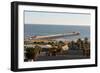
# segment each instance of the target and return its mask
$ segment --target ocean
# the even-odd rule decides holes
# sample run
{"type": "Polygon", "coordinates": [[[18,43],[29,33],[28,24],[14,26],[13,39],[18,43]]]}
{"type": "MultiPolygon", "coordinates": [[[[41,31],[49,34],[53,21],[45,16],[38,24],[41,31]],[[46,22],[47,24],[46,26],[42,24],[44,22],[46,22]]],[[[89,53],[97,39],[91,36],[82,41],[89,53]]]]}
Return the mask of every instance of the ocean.
{"type": "Polygon", "coordinates": [[[82,39],[86,37],[90,40],[90,26],[84,26],[70,25],[51,25],[47,24],[49,25],[37,24],[24,24],[24,39],[25,37],[36,36],[40,36],[44,35],[42,36],[47,35],[60,34],[71,32],[80,32],[80,35],[76,36],[70,36],[59,38],[60,39],[74,40],[78,38],[82,38],[82,39]]]}

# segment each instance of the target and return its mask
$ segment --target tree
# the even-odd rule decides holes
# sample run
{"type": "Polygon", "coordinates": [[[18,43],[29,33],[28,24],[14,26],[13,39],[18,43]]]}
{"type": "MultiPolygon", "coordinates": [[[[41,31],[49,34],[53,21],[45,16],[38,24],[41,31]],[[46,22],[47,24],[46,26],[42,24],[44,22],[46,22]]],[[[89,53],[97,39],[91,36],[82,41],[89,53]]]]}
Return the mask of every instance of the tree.
{"type": "Polygon", "coordinates": [[[90,42],[89,42],[87,37],[85,37],[84,40],[84,46],[83,51],[83,55],[88,56],[90,56],[90,42]]]}
{"type": "Polygon", "coordinates": [[[36,45],[34,48],[32,47],[25,48],[25,58],[29,60],[36,60],[36,59],[40,53],[42,49],[40,46],[36,45]]]}
{"type": "Polygon", "coordinates": [[[63,41],[59,41],[58,44],[59,45],[60,45],[64,46],[64,42],[63,41]]]}
{"type": "Polygon", "coordinates": [[[84,49],[89,49],[90,48],[90,44],[87,37],[85,37],[84,40],[84,49]]]}
{"type": "Polygon", "coordinates": [[[82,49],[83,42],[82,44],[83,41],[79,38],[76,43],[78,48],[81,49],[82,49]]]}
{"type": "Polygon", "coordinates": [[[57,46],[53,45],[52,44],[52,48],[49,48],[49,56],[55,56],[56,54],[57,46]]]}
{"type": "Polygon", "coordinates": [[[75,49],[74,45],[75,47],[75,42],[73,41],[71,41],[69,47],[70,49],[74,50],[75,49]]]}
{"type": "Polygon", "coordinates": [[[36,59],[40,53],[42,49],[40,46],[36,45],[32,51],[32,59],[35,60],[36,60],[36,59]]]}
{"type": "Polygon", "coordinates": [[[63,45],[62,44],[58,44],[56,52],[58,55],[58,53],[62,53],[62,47],[63,45]]]}
{"type": "Polygon", "coordinates": [[[25,58],[25,59],[29,60],[28,61],[32,59],[32,52],[33,48],[32,47],[29,47],[25,48],[25,54],[24,52],[25,58]]]}

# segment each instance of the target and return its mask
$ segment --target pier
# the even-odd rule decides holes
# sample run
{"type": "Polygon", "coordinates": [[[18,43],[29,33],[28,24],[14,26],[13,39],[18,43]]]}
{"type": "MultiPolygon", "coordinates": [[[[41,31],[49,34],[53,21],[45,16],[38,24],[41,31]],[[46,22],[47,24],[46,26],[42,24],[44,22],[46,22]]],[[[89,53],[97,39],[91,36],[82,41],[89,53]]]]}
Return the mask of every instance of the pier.
{"type": "Polygon", "coordinates": [[[35,40],[40,39],[53,39],[63,37],[72,36],[76,36],[80,34],[79,32],[69,32],[69,33],[57,34],[53,35],[41,36],[33,36],[29,38],[35,40]]]}

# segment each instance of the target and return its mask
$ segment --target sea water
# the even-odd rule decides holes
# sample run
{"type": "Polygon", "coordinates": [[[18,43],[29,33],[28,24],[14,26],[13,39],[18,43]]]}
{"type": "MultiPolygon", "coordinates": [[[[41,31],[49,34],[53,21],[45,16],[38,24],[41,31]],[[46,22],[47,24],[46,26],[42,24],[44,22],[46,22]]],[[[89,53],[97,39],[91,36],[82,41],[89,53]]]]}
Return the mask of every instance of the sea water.
{"type": "MultiPolygon", "coordinates": [[[[78,25],[51,25],[47,24],[49,25],[39,24],[24,24],[24,37],[37,36],[51,35],[60,34],[72,32],[80,32],[80,35],[74,36],[70,36],[62,37],[62,39],[73,40],[80,38],[82,38],[82,39],[86,37],[90,40],[90,26],[85,26],[87,25],[83,26],[79,25],[81,26],[78,25]]],[[[60,37],[59,39],[61,39],[60,37]]]]}

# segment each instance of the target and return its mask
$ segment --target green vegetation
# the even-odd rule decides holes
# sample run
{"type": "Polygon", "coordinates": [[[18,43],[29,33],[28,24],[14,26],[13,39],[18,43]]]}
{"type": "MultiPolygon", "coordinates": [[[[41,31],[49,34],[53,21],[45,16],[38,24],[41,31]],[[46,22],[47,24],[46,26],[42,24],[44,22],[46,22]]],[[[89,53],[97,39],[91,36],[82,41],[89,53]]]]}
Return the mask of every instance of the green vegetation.
{"type": "Polygon", "coordinates": [[[70,41],[72,42],[68,43],[69,48],[73,50],[83,50],[83,55],[86,56],[90,56],[90,43],[87,37],[86,36],[83,40],[79,38],[76,42],[74,41],[70,41]]]}
{"type": "Polygon", "coordinates": [[[80,39],[80,38],[75,41],[71,41],[66,44],[65,42],[61,41],[57,41],[53,40],[44,42],[46,41],[35,41],[30,43],[25,41],[26,42],[24,42],[26,46],[27,44],[30,45],[28,44],[35,45],[33,49],[33,47],[25,47],[27,46],[23,47],[26,49],[24,49],[25,53],[25,61],[27,61],[31,60],[35,61],[40,54],[41,56],[41,53],[44,48],[41,48],[40,45],[49,45],[52,47],[47,49],[49,50],[45,51],[46,53],[46,55],[51,56],[55,56],[60,54],[61,55],[65,54],[64,53],[65,52],[66,53],[68,50],[66,50],[64,51],[62,48],[64,45],[68,45],[69,50],[77,50],[82,50],[83,52],[83,56],[90,56],[90,42],[86,36],[84,39],[80,39]]]}
{"type": "Polygon", "coordinates": [[[36,59],[40,53],[42,49],[41,50],[41,46],[40,48],[37,44],[34,48],[30,47],[31,48],[25,48],[25,57],[26,59],[30,60],[33,59],[31,60],[36,60],[36,59]]]}

